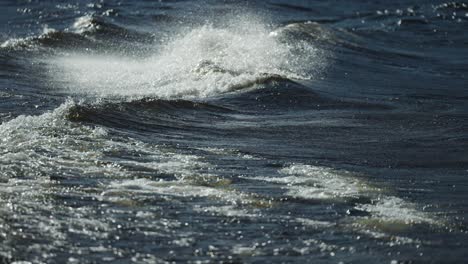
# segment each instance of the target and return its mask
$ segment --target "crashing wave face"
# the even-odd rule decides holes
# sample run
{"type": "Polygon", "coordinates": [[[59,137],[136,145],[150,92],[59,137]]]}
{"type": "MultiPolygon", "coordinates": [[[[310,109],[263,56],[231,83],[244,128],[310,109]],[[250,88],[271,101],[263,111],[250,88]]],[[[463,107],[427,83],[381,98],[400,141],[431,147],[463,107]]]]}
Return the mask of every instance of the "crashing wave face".
{"type": "Polygon", "coordinates": [[[300,41],[288,42],[276,34],[271,34],[271,29],[263,23],[249,17],[242,17],[224,27],[205,25],[177,35],[146,58],[135,58],[129,51],[127,56],[72,54],[58,56],[48,62],[50,66],[49,71],[55,87],[59,87],[73,94],[85,94],[103,97],[129,97],[133,98],[151,97],[164,99],[183,98],[202,98],[251,86],[273,78],[308,79],[313,77],[314,69],[321,69],[324,63],[317,48],[310,43],[300,41]]]}

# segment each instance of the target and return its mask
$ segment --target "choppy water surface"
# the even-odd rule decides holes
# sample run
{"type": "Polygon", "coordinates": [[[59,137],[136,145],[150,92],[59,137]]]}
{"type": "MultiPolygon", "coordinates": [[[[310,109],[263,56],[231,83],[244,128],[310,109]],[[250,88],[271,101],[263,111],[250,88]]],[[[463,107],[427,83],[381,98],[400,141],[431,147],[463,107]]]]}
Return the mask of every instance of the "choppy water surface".
{"type": "Polygon", "coordinates": [[[423,1],[271,1],[257,2],[227,1],[106,1],[1,1],[0,12],[0,263],[23,261],[34,263],[124,263],[203,262],[390,263],[407,262],[463,263],[468,258],[468,102],[468,4],[463,2],[423,1]]]}

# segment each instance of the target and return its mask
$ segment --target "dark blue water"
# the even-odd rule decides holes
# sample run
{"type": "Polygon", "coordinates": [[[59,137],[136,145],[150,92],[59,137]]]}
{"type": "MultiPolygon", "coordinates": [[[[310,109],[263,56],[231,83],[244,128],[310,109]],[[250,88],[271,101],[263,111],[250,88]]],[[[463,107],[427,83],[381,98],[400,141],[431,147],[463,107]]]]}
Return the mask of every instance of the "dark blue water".
{"type": "Polygon", "coordinates": [[[468,3],[439,1],[207,1],[0,1],[0,263],[159,263],[172,262],[283,263],[464,263],[468,256],[468,51],[468,3]]]}

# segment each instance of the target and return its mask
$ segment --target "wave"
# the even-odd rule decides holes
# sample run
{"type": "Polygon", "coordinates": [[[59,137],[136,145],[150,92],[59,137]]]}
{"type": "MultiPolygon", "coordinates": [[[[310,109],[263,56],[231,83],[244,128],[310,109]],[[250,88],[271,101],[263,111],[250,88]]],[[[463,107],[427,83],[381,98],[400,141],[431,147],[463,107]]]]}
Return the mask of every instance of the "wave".
{"type": "MultiPolygon", "coordinates": [[[[21,116],[0,125],[0,156],[0,212],[2,216],[2,231],[8,236],[12,236],[18,232],[23,232],[23,226],[28,226],[28,232],[39,235],[44,243],[38,246],[42,250],[54,250],[65,246],[72,247],[71,236],[79,233],[82,239],[92,240],[98,238],[106,238],[115,229],[115,225],[108,225],[106,221],[87,210],[73,206],[77,197],[82,202],[89,199],[105,204],[113,204],[119,206],[131,206],[140,202],[149,203],[148,198],[160,201],[178,199],[200,197],[227,204],[258,203],[250,195],[222,188],[230,182],[205,171],[214,165],[204,162],[199,156],[181,153],[171,148],[149,144],[126,137],[122,138],[101,127],[95,127],[69,122],[66,117],[74,107],[80,105],[72,101],[67,101],[56,109],[38,116],[21,116]],[[62,216],[52,222],[49,216],[58,213],[62,216]],[[18,210],[21,210],[21,217],[17,218],[18,210]],[[15,199],[20,192],[22,199],[15,199]],[[69,228],[57,228],[66,224],[69,228]]],[[[151,228],[160,225],[167,231],[168,226],[160,219],[152,222],[151,228]]],[[[29,237],[24,236],[15,241],[26,242],[29,237]]],[[[139,218],[152,213],[141,211],[139,218]]],[[[2,246],[12,246],[10,241],[6,241],[2,246]]],[[[8,262],[13,257],[7,257],[8,262]]]]}
{"type": "Polygon", "coordinates": [[[69,50],[108,50],[112,48],[118,48],[126,45],[132,41],[135,46],[137,42],[142,43],[151,43],[154,39],[152,34],[144,32],[140,32],[119,26],[104,19],[93,15],[86,15],[77,18],[71,26],[62,30],[57,30],[44,25],[41,33],[38,35],[9,39],[0,44],[0,48],[12,50],[34,50],[44,48],[59,48],[69,50]]]}
{"type": "Polygon", "coordinates": [[[62,174],[54,169],[61,165],[66,167],[69,159],[75,160],[83,166],[75,165],[84,169],[88,166],[93,167],[91,159],[96,156],[88,152],[82,152],[77,149],[97,143],[98,138],[107,133],[103,130],[84,127],[73,126],[62,117],[74,103],[72,102],[67,102],[51,112],[46,113],[39,116],[20,116],[0,125],[0,135],[4,139],[0,144],[0,149],[2,157],[1,164],[1,171],[3,176],[8,178],[23,177],[36,177],[50,175],[57,175],[62,174]],[[51,168],[47,164],[53,165],[51,168]]]}
{"type": "Polygon", "coordinates": [[[271,30],[266,25],[246,17],[234,22],[228,27],[219,27],[212,25],[207,25],[193,29],[187,33],[176,35],[172,40],[160,47],[156,53],[150,54],[145,58],[136,59],[131,56],[132,50],[128,50],[129,56],[89,55],[76,53],[68,56],[58,56],[48,61],[50,75],[54,86],[73,94],[85,94],[103,97],[130,97],[140,99],[146,97],[169,99],[203,98],[248,87],[274,78],[308,79],[312,78],[316,69],[320,68],[324,62],[318,49],[311,43],[300,41],[283,39],[271,34],[271,30]]]}
{"type": "Polygon", "coordinates": [[[81,122],[108,127],[114,129],[132,130],[132,133],[153,131],[159,133],[162,131],[194,130],[199,129],[214,118],[223,118],[223,115],[236,113],[236,111],[223,107],[212,104],[201,102],[195,102],[184,100],[164,100],[145,98],[145,99],[126,102],[113,102],[85,103],[77,104],[69,108],[65,118],[70,121],[75,122],[81,122]],[[196,114],[196,120],[193,120],[193,114],[196,114]],[[203,124],[198,120],[204,120],[203,124]]]}
{"type": "Polygon", "coordinates": [[[97,16],[93,15],[86,15],[76,19],[72,26],[69,30],[81,35],[104,38],[108,41],[112,40],[125,41],[151,42],[153,38],[152,34],[148,32],[142,32],[120,26],[114,23],[109,22],[102,17],[97,16]]]}
{"type": "MultiPolygon", "coordinates": [[[[312,42],[320,44],[320,48],[331,49],[335,52],[340,48],[357,52],[356,56],[363,56],[387,60],[406,59],[418,59],[423,58],[425,54],[416,50],[393,47],[390,43],[380,43],[380,38],[389,35],[385,32],[379,32],[379,35],[373,34],[369,34],[365,32],[356,32],[355,30],[342,28],[338,29],[331,28],[327,28],[315,22],[306,21],[304,22],[298,22],[289,24],[277,30],[287,36],[294,36],[297,38],[308,39],[312,42]]],[[[394,24],[406,24],[411,23],[416,24],[425,23],[418,21],[422,19],[412,18],[414,19],[400,19],[394,24]]],[[[357,57],[355,61],[362,61],[362,57],[357,57]]]]}
{"type": "Polygon", "coordinates": [[[120,137],[104,127],[95,125],[91,126],[75,122],[83,106],[79,103],[69,100],[52,111],[36,116],[28,116],[22,115],[0,125],[0,135],[3,139],[0,143],[0,154],[2,158],[0,162],[0,181],[14,179],[60,180],[86,176],[91,178],[100,177],[110,177],[123,179],[149,175],[153,177],[175,180],[198,175],[196,171],[204,165],[194,156],[177,153],[163,149],[155,145],[124,137],[120,137]],[[113,153],[132,155],[138,153],[138,160],[130,158],[126,159],[114,159],[113,153]]]}
{"type": "Polygon", "coordinates": [[[346,212],[356,222],[363,225],[380,222],[380,226],[374,226],[385,230],[389,228],[394,224],[403,225],[425,224],[432,225],[443,225],[442,221],[431,215],[417,209],[417,205],[397,197],[385,194],[386,190],[373,186],[359,178],[351,172],[336,170],[330,168],[299,164],[295,164],[290,166],[282,168],[279,172],[282,177],[245,177],[245,179],[257,181],[262,181],[281,185],[286,191],[285,195],[294,199],[317,200],[333,201],[338,203],[343,202],[354,206],[346,212]]]}
{"type": "MultiPolygon", "coordinates": [[[[390,195],[366,182],[359,175],[346,171],[301,164],[282,166],[274,174],[267,177],[240,177],[245,180],[265,182],[270,189],[272,184],[278,185],[273,189],[282,190],[279,199],[274,199],[272,194],[265,195],[230,187],[234,183],[231,179],[222,177],[222,170],[215,170],[216,164],[210,162],[202,153],[186,154],[177,149],[147,143],[127,137],[120,137],[111,131],[99,126],[93,127],[68,121],[69,117],[82,105],[69,100],[53,111],[37,116],[21,116],[0,125],[0,152],[2,156],[0,163],[0,181],[3,187],[1,191],[2,197],[11,197],[20,190],[25,198],[16,201],[16,206],[35,205],[34,209],[23,213],[21,221],[35,221],[41,223],[42,227],[52,229],[54,224],[48,218],[38,219],[37,210],[56,210],[56,200],[77,197],[85,197],[105,203],[131,207],[148,200],[176,202],[191,201],[195,198],[207,201],[200,206],[189,202],[184,205],[201,214],[213,214],[235,217],[258,219],[270,217],[268,208],[275,206],[276,208],[303,200],[316,200],[325,203],[344,204],[348,210],[337,223],[305,218],[291,218],[288,214],[275,214],[275,218],[283,218],[319,229],[341,227],[345,230],[354,229],[360,232],[371,230],[383,231],[387,235],[394,235],[393,228],[400,230],[416,225],[422,226],[446,227],[444,222],[428,213],[418,210],[418,205],[390,195]],[[53,200],[42,200],[46,194],[55,196],[53,200]],[[83,185],[75,186],[78,180],[83,185]],[[85,184],[79,178],[86,178],[85,184]],[[73,191],[67,190],[74,185],[73,191]]],[[[192,109],[196,105],[183,101],[177,102],[144,101],[130,103],[126,105],[146,105],[150,107],[168,104],[173,104],[192,109]]],[[[216,156],[224,160],[234,154],[238,159],[247,160],[252,158],[215,149],[216,156]]],[[[53,229],[54,235],[60,235],[59,243],[66,244],[70,230],[53,229]]],[[[59,221],[68,222],[76,217],[76,212],[70,211],[59,221]]],[[[1,206],[2,213],[11,213],[11,207],[1,206]]],[[[89,215],[89,221],[100,221],[93,215],[89,215]]],[[[53,235],[49,236],[50,232],[45,232],[47,240],[53,240],[53,235]]],[[[104,233],[96,232],[86,234],[94,237],[104,233]]],[[[105,226],[105,232],[112,229],[105,226]]]]}
{"type": "MultiPolygon", "coordinates": [[[[268,81],[258,86],[262,88],[226,95],[222,95],[206,100],[191,100],[174,99],[168,100],[149,98],[128,101],[102,100],[95,102],[78,104],[70,108],[66,116],[68,120],[75,122],[83,122],[113,128],[123,129],[128,131],[145,133],[151,131],[159,133],[171,131],[200,132],[218,134],[226,133],[226,122],[231,124],[235,123],[240,127],[245,128],[251,125],[258,126],[260,121],[250,123],[239,121],[239,116],[248,116],[254,113],[262,113],[266,115],[276,115],[291,111],[334,110],[359,109],[363,111],[376,111],[394,109],[387,105],[362,101],[344,100],[340,98],[327,97],[316,93],[307,87],[291,81],[281,79],[268,81]]],[[[269,125],[262,123],[262,127],[269,125]]]]}

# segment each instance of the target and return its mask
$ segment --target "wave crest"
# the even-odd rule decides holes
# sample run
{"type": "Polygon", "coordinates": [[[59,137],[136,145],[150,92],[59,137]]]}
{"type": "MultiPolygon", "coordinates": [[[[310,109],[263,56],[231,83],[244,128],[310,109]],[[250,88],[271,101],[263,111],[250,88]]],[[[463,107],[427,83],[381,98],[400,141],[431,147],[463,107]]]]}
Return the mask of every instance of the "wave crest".
{"type": "Polygon", "coordinates": [[[166,44],[159,48],[157,53],[142,59],[118,56],[92,56],[80,54],[58,57],[52,60],[50,72],[54,81],[71,93],[90,94],[105,97],[134,97],[141,98],[150,96],[163,99],[186,98],[201,98],[243,88],[273,78],[311,79],[315,68],[323,62],[318,50],[311,43],[295,40],[286,40],[272,33],[268,26],[245,16],[227,27],[218,27],[211,25],[206,25],[176,36],[166,44]]]}

